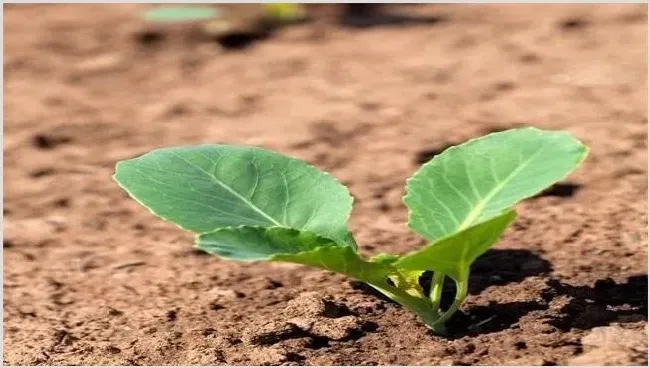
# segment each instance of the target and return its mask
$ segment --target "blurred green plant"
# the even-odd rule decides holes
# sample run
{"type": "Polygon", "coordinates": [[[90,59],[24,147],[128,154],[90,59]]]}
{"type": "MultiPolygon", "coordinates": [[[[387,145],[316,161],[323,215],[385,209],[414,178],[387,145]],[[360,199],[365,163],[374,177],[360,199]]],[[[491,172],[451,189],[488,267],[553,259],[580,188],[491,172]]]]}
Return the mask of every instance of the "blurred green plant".
{"type": "Polygon", "coordinates": [[[267,3],[263,5],[265,6],[266,14],[269,18],[282,24],[289,24],[297,22],[303,20],[306,16],[306,12],[303,7],[299,4],[293,3],[267,3]]]}
{"type": "Polygon", "coordinates": [[[143,18],[146,22],[157,23],[180,23],[213,20],[220,15],[220,11],[213,7],[180,6],[171,6],[167,7],[158,7],[144,11],[143,18]]]}
{"type": "MultiPolygon", "coordinates": [[[[213,21],[217,19],[222,20],[227,20],[239,13],[232,8],[230,12],[227,7],[193,6],[163,6],[147,10],[143,14],[143,18],[146,22],[164,24],[203,22],[213,21]]],[[[306,13],[302,5],[294,3],[266,3],[256,7],[260,10],[254,11],[250,11],[258,21],[270,22],[279,25],[295,23],[305,19],[306,13]]],[[[236,22],[236,19],[230,19],[231,21],[236,22]]]]}

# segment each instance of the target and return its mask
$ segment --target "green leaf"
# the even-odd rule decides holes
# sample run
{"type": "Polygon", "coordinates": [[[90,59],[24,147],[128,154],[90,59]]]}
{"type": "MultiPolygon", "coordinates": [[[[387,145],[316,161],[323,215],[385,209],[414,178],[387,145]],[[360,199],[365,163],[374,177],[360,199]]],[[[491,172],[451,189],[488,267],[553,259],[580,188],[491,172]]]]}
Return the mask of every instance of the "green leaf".
{"type": "Polygon", "coordinates": [[[400,269],[397,274],[397,276],[392,276],[391,279],[395,284],[396,287],[404,291],[408,294],[415,297],[421,298],[425,297],[424,291],[421,286],[419,280],[423,272],[422,270],[412,270],[400,269]]]}
{"type": "Polygon", "coordinates": [[[295,22],[304,18],[306,14],[300,4],[292,3],[265,3],[264,6],[266,11],[269,16],[279,22],[284,23],[290,23],[295,22]]]}
{"type": "Polygon", "coordinates": [[[470,267],[474,260],[486,251],[496,242],[507,227],[516,217],[515,211],[511,210],[485,222],[475,225],[460,232],[403,256],[392,265],[400,270],[429,270],[448,275],[458,281],[466,281],[469,275],[470,267]]]}
{"type": "Polygon", "coordinates": [[[205,145],[201,146],[158,149],[137,158],[119,162],[116,168],[115,179],[130,195],[157,215],[195,233],[202,233],[226,227],[250,226],[265,227],[282,227],[308,231],[333,240],[338,243],[356,247],[353,239],[346,226],[353,200],[346,188],[330,176],[301,161],[259,148],[222,145],[205,145]]]}
{"type": "Polygon", "coordinates": [[[277,255],[272,260],[298,263],[331,271],[341,273],[361,281],[373,284],[384,284],[388,276],[394,269],[387,266],[366,261],[359,256],[353,249],[347,246],[338,246],[336,247],[324,247],[304,252],[291,255],[277,255]]]}
{"type": "Polygon", "coordinates": [[[295,254],[316,249],[322,247],[334,247],[339,246],[334,241],[321,237],[314,233],[279,227],[270,227],[266,228],[244,226],[233,228],[223,228],[197,235],[197,247],[205,251],[219,256],[226,259],[232,259],[240,261],[250,261],[269,260],[280,254],[295,254]]]}
{"type": "Polygon", "coordinates": [[[566,132],[543,131],[535,128],[522,128],[491,134],[448,149],[428,162],[408,180],[404,202],[409,209],[409,227],[432,242],[494,217],[526,198],[533,196],[569,174],[587,157],[588,148],[566,132]]]}
{"type": "Polygon", "coordinates": [[[145,21],[156,23],[171,23],[188,22],[213,19],[220,13],[214,8],[208,7],[179,6],[181,7],[161,7],[148,10],[144,14],[145,21]]]}
{"type": "Polygon", "coordinates": [[[384,264],[391,264],[393,263],[401,257],[398,255],[391,254],[387,253],[381,253],[372,257],[370,260],[372,262],[384,264]]]}
{"type": "Polygon", "coordinates": [[[201,234],[197,238],[197,247],[205,251],[227,259],[234,259],[240,261],[256,261],[260,260],[292,262],[319,268],[348,275],[363,281],[384,281],[391,268],[363,260],[351,247],[337,244],[331,240],[321,237],[314,233],[278,227],[265,228],[255,227],[240,227],[236,228],[225,228],[201,234]]]}

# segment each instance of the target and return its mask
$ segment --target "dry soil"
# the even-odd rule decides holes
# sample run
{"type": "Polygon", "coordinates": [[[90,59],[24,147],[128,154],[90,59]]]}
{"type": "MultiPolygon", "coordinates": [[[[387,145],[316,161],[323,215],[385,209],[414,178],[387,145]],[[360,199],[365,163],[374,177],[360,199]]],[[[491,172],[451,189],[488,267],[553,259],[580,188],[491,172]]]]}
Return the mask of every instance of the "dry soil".
{"type": "Polygon", "coordinates": [[[137,18],[144,5],[6,5],[4,19],[4,363],[12,365],[220,365],[386,365],[462,365],[647,364],[647,332],[647,6],[637,5],[426,5],[403,10],[432,16],[433,22],[352,28],[337,24],[294,26],[242,49],[224,50],[178,27],[150,30],[137,18]],[[424,244],[406,228],[406,211],[401,201],[405,180],[425,161],[448,146],[489,132],[525,125],[570,131],[591,147],[591,154],[580,170],[549,191],[518,206],[519,218],[495,248],[476,262],[468,301],[450,325],[450,337],[434,337],[414,315],[342,276],[291,264],[237,264],[193,251],[192,236],[155,217],[132,200],[110,179],[116,162],[162,146],[214,143],[258,145],[306,160],[348,184],[356,200],[350,225],[365,255],[407,251],[424,244]]]}

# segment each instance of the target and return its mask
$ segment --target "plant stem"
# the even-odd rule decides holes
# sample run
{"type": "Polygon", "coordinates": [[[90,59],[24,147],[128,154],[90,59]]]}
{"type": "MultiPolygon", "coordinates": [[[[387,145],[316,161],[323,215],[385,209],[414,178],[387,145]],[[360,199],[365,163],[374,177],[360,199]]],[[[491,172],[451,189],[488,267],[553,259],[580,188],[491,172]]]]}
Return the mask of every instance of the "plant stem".
{"type": "Polygon", "coordinates": [[[454,279],[456,286],[456,295],[453,303],[449,309],[443,313],[441,317],[435,322],[435,325],[442,326],[446,323],[459,308],[465,299],[467,295],[468,287],[468,280],[463,280],[459,281],[454,279]]]}
{"type": "Polygon", "coordinates": [[[440,315],[438,311],[431,308],[429,301],[425,298],[421,298],[415,297],[399,289],[387,284],[385,285],[379,285],[375,283],[371,283],[370,285],[377,290],[388,297],[419,316],[424,321],[426,325],[432,328],[436,322],[440,319],[440,315]]]}
{"type": "Polygon", "coordinates": [[[439,272],[435,272],[433,276],[430,294],[430,299],[432,304],[432,308],[438,313],[441,301],[442,290],[444,282],[445,275],[439,272]]]}

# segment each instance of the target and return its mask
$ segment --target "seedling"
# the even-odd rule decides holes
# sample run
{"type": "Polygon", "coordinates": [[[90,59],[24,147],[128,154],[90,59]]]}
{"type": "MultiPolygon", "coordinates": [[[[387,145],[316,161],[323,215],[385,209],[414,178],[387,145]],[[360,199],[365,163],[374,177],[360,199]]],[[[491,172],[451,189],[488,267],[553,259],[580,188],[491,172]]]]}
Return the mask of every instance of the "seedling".
{"type": "Polygon", "coordinates": [[[436,334],[446,333],[445,323],[458,309],[466,298],[471,264],[495,243],[515,217],[514,205],[534,195],[570,174],[587,156],[588,148],[568,133],[544,131],[533,128],[520,128],[488,135],[448,149],[425,164],[407,182],[404,202],[409,211],[408,226],[427,240],[428,245],[404,255],[380,254],[368,260],[358,254],[357,245],[347,226],[353,200],[347,189],[333,178],[300,160],[255,147],[212,145],[158,149],[139,157],[118,163],[114,178],[130,195],[156,215],[196,234],[196,247],[225,259],[247,262],[256,261],[292,262],[341,273],[366,283],[418,315],[436,334]],[[446,277],[452,279],[456,286],[456,295],[449,309],[441,310],[442,287],[446,277]],[[433,271],[432,288],[427,295],[417,280],[424,271],[433,271]]]}
{"type": "MultiPolygon", "coordinates": [[[[202,21],[208,21],[213,20],[221,15],[220,9],[210,6],[206,7],[192,6],[168,6],[166,7],[158,7],[147,10],[143,14],[143,19],[148,22],[155,23],[178,23],[202,21]]],[[[255,12],[281,23],[291,23],[299,21],[306,16],[305,10],[300,4],[290,3],[271,3],[256,6],[261,9],[255,12]]]]}
{"type": "Polygon", "coordinates": [[[219,16],[219,11],[213,7],[179,6],[171,6],[169,7],[159,7],[147,10],[143,15],[145,21],[153,23],[172,23],[170,24],[202,21],[206,21],[214,19],[219,16]]]}
{"type": "Polygon", "coordinates": [[[205,34],[220,34],[231,31],[235,31],[239,28],[263,26],[265,28],[298,23],[306,18],[306,12],[300,4],[288,3],[269,3],[271,4],[254,5],[239,11],[231,6],[229,9],[223,7],[217,8],[210,6],[166,6],[149,9],[142,14],[143,20],[151,24],[171,25],[194,24],[200,24],[205,34]],[[248,26],[244,23],[254,23],[248,26]]]}

